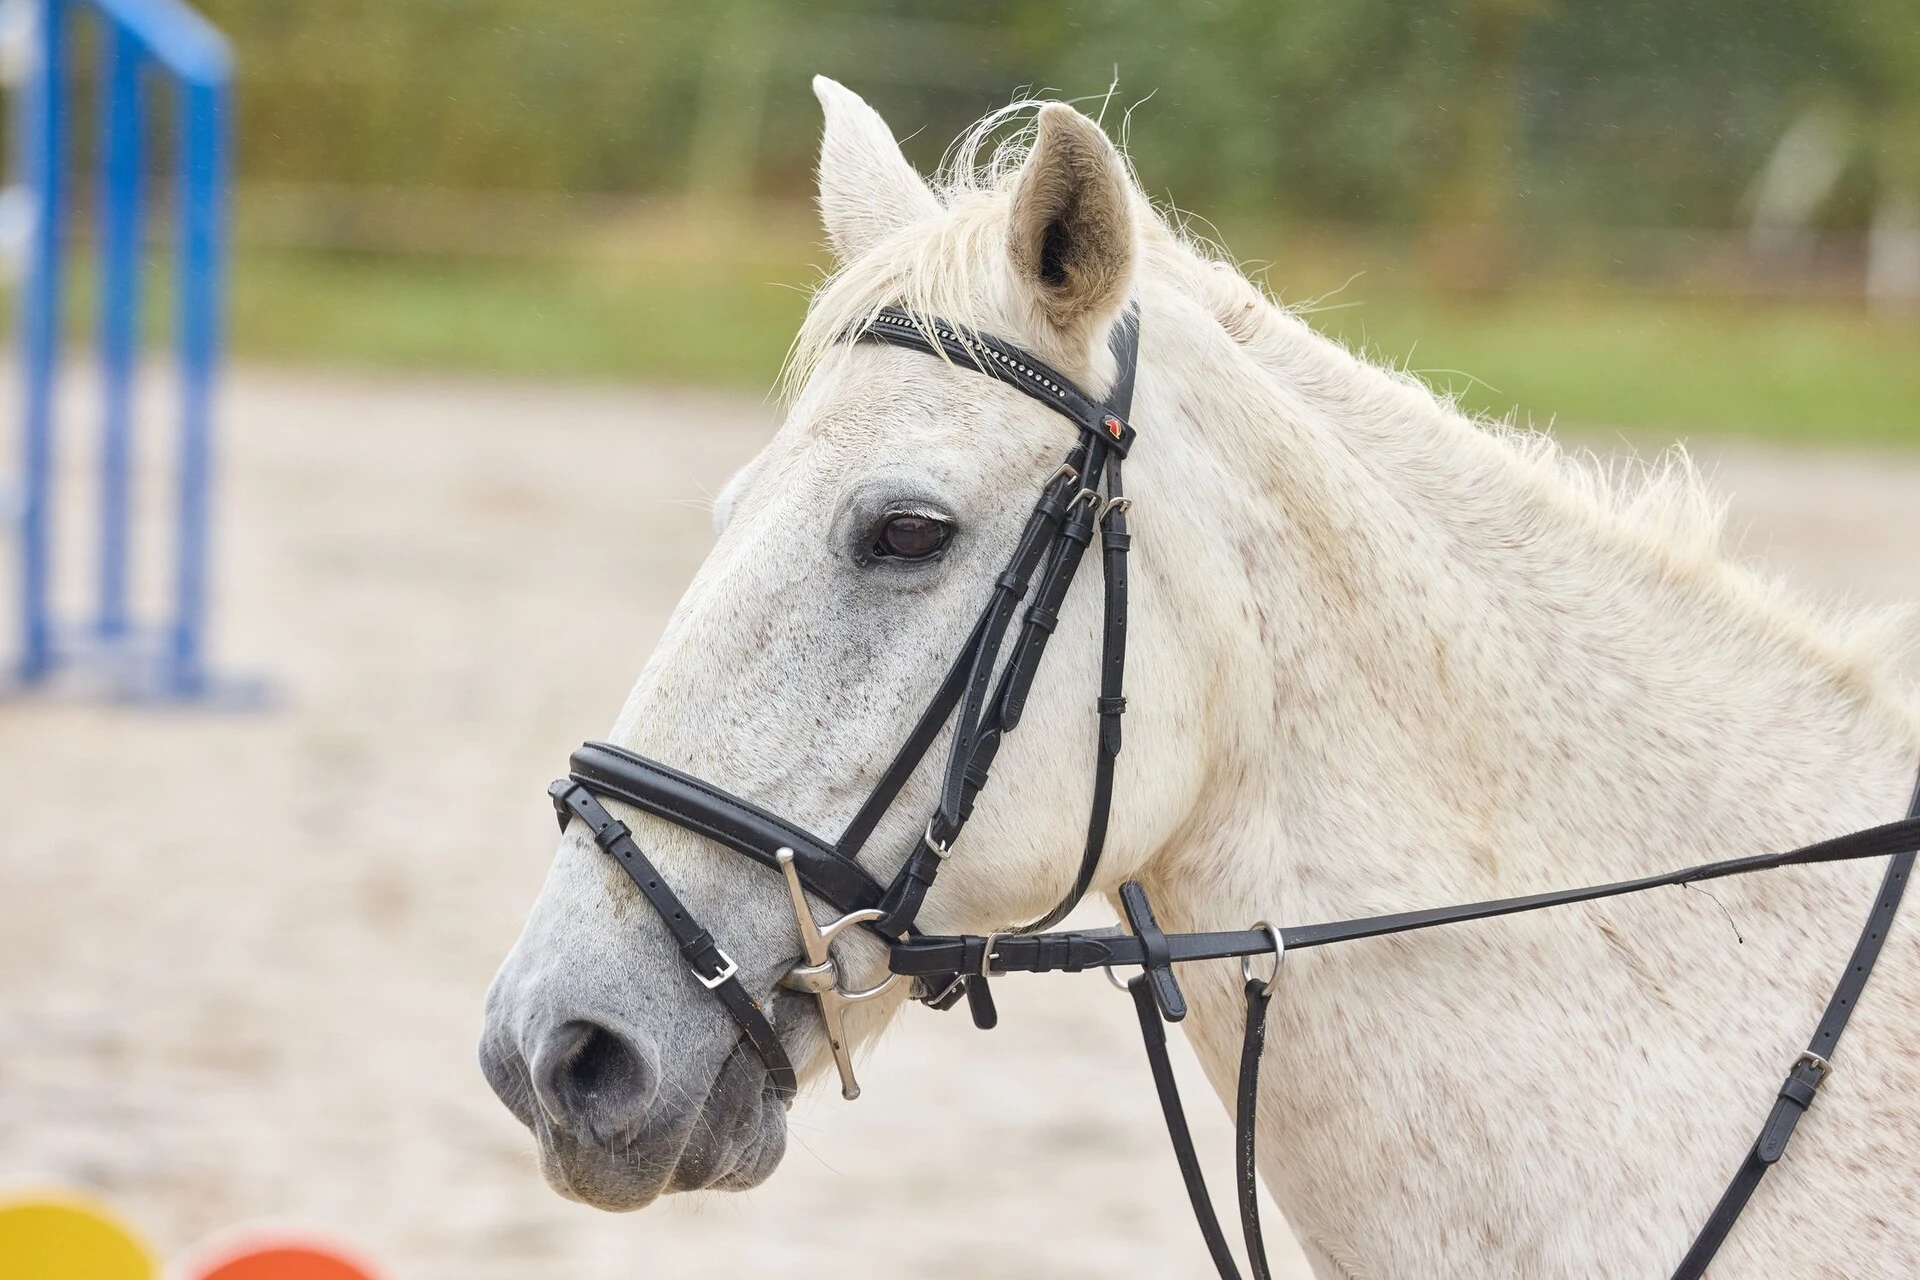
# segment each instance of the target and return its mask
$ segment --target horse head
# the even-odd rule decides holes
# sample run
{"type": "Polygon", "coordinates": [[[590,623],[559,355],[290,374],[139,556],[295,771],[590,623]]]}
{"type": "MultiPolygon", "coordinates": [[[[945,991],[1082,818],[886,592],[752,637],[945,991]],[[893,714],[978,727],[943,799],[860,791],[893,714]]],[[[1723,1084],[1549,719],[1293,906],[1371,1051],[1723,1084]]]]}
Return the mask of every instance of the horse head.
{"type": "MultiPolygon", "coordinates": [[[[610,745],[665,763],[829,839],[855,816],[962,649],[1035,504],[1081,433],[1029,396],[934,354],[844,340],[886,305],[948,318],[1017,346],[1096,394],[1118,376],[1109,340],[1135,290],[1145,203],[1099,125],[1062,103],[1039,107],[1019,160],[938,192],[911,169],[882,119],[845,88],[818,80],[826,120],[819,203],[840,270],[816,298],[795,354],[795,391],[785,424],[716,501],[716,540],[609,733],[610,745]]],[[[784,1152],[786,1093],[736,1025],[617,863],[577,821],[568,827],[523,933],[490,990],[480,1060],[497,1093],[537,1136],[546,1177],[559,1191],[604,1208],[637,1208],[665,1191],[755,1186],[784,1152]]],[[[921,929],[1003,930],[1048,910],[1072,881],[1086,835],[1086,788],[1095,768],[1101,617],[1099,591],[1085,586],[1065,599],[1047,661],[972,820],[918,914],[921,929]]],[[[831,1060],[825,1028],[805,993],[779,985],[802,952],[794,906],[780,876],[661,816],[613,803],[646,860],[713,937],[804,1079],[831,1060]]],[[[1170,833],[1196,787],[1199,690],[1182,684],[1205,646],[1156,606],[1135,612],[1132,645],[1153,677],[1133,692],[1132,725],[1156,752],[1121,800],[1099,887],[1110,887],[1170,833]]],[[[942,738],[864,842],[862,867],[885,884],[924,837],[939,798],[942,738]]],[[[883,944],[849,929],[835,958],[846,985],[874,986],[886,975],[883,944]]],[[[850,1042],[868,1040],[904,1003],[902,988],[848,1010],[850,1042]]]]}

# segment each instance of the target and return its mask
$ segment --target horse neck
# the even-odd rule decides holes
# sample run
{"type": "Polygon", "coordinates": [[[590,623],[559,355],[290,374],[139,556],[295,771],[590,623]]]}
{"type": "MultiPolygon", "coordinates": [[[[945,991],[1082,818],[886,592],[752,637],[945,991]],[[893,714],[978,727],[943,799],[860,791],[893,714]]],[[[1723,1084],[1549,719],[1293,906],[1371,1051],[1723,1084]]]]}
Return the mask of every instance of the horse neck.
{"type": "Polygon", "coordinates": [[[1893,672],[1891,630],[1879,619],[1825,620],[1720,553],[1715,514],[1688,476],[1650,483],[1631,504],[1617,501],[1539,447],[1476,427],[1413,386],[1298,328],[1262,351],[1168,344],[1182,433],[1228,483],[1177,517],[1213,524],[1218,627],[1214,784],[1200,827],[1241,830],[1272,856],[1242,848],[1192,880],[1293,911],[1422,901],[1650,869],[1685,852],[1773,847],[1785,836],[1847,820],[1886,820],[1887,779],[1910,771],[1920,750],[1920,716],[1893,672]]]}
{"type": "MultiPolygon", "coordinates": [[[[1138,520],[1142,608],[1163,592],[1193,634],[1195,610],[1209,611],[1208,763],[1199,803],[1141,874],[1168,929],[1243,927],[1257,916],[1292,924],[1564,887],[1795,844],[1899,816],[1920,750],[1916,715],[1884,663],[1884,630],[1846,637],[1722,560],[1684,488],[1643,500],[1679,509],[1674,519],[1630,518],[1410,387],[1304,335],[1264,350],[1162,341],[1142,379],[1143,411],[1179,471],[1192,466],[1214,482],[1162,487],[1145,450],[1128,477],[1145,513],[1165,502],[1214,552],[1203,561],[1190,541],[1160,553],[1149,514],[1138,520]]],[[[1342,1168],[1366,1153],[1399,1149],[1401,1115],[1461,1108],[1459,1160],[1488,1160],[1482,1190],[1531,1161],[1506,1135],[1467,1124],[1473,1094],[1451,1094],[1427,1046],[1512,1042],[1505,1018],[1560,1016],[1479,999],[1476,993],[1517,980],[1535,992],[1581,991],[1594,980],[1591,938],[1563,947],[1550,921],[1522,920],[1451,940],[1427,934],[1303,955],[1276,1005],[1263,1101],[1263,1170],[1298,1227],[1350,1240],[1405,1230],[1364,1220],[1379,1170],[1342,1168]]],[[[1188,1030],[1218,1092],[1231,1099],[1241,1008],[1230,966],[1190,966],[1188,1030]]],[[[1566,1043],[1626,1043],[1671,1032],[1648,1001],[1596,1000],[1551,1028],[1540,1062],[1566,1043]]],[[[1777,879],[1725,891],[1761,896],[1735,909],[1782,912],[1803,935],[1850,935],[1867,894],[1802,895],[1777,879]]],[[[1729,938],[1720,916],[1701,914],[1655,940],[1658,971],[1714,973],[1729,938]],[[1688,948],[1720,948],[1699,965],[1688,948]]],[[[1698,1011],[1743,1029],[1721,1037],[1729,1054],[1772,1032],[1765,1018],[1726,1007],[1698,1011]]],[[[1697,1196],[1709,1195],[1718,1166],[1698,1170],[1697,1196]]]]}

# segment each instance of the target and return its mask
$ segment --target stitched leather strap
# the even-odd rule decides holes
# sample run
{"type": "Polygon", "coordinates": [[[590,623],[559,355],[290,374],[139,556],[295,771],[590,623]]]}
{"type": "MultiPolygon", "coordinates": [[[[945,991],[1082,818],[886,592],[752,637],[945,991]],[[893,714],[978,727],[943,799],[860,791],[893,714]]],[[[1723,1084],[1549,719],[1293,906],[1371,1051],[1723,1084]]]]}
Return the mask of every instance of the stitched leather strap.
{"type": "MultiPolygon", "coordinates": [[[[1913,870],[1915,855],[1910,851],[1892,856],[1866,923],[1846,967],[1808,1045],[1789,1070],[1757,1139],[1673,1275],[1674,1280],[1698,1280],[1703,1276],[1766,1173],[1783,1155],[1797,1124],[1832,1071],[1832,1060],[1845,1028],[1865,988],[1892,925],[1913,870]]],[[[1920,787],[1918,783],[1909,811],[1910,818],[1920,818],[1920,787]]]]}
{"type": "MultiPolygon", "coordinates": [[[[1117,454],[1108,461],[1106,478],[1108,501],[1102,515],[1103,618],[1100,692],[1096,704],[1100,724],[1093,794],[1081,860],[1072,883],[1052,909],[1011,932],[1033,935],[1056,925],[1085,897],[1099,869],[1109,825],[1117,759],[1122,746],[1121,717],[1125,710],[1124,679],[1128,613],[1127,556],[1130,544],[1126,516],[1129,504],[1124,492],[1121,457],[1117,454]]],[[[1138,361],[1139,319],[1137,310],[1129,309],[1114,340],[1114,355],[1120,374],[1108,402],[1122,418],[1130,414],[1138,361]]]]}
{"type": "Polygon", "coordinates": [[[1240,1280],[1240,1276],[1214,1210],[1194,1146],[1168,1053],[1166,1035],[1150,982],[1144,974],[1126,984],[1133,999],[1156,1091],[1192,1210],[1210,1254],[1222,1280],[1240,1280]]]}
{"type": "MultiPolygon", "coordinates": [[[[1170,1060],[1160,1010],[1145,973],[1129,982],[1158,1098],[1195,1218],[1221,1280],[1241,1280],[1214,1210],[1194,1146],[1170,1060]]],[[[1256,1150],[1256,1129],[1260,1063],[1264,1048],[1266,1014],[1269,1002],[1264,981],[1250,981],[1245,986],[1246,1016],[1235,1111],[1237,1201],[1252,1280],[1270,1280],[1259,1213],[1256,1150]]]]}
{"type": "Polygon", "coordinates": [[[1100,866],[1109,826],[1117,761],[1122,745],[1121,718],[1127,706],[1123,691],[1128,607],[1127,553],[1128,541],[1119,459],[1114,459],[1109,468],[1109,505],[1103,520],[1104,617],[1100,692],[1096,702],[1099,726],[1093,795],[1082,856],[1071,886],[1045,915],[1013,930],[1021,934],[1034,934],[1050,928],[1066,917],[1088,892],[1100,866]]]}
{"type": "Polygon", "coordinates": [[[795,1071],[768,1017],[737,977],[737,966],[698,922],[635,843],[627,826],[613,817],[586,786],[565,780],[553,783],[548,790],[561,814],[583,821],[597,845],[619,863],[663,921],[687,962],[693,976],[720,1000],[764,1063],[770,1080],[783,1101],[790,1102],[798,1086],[795,1071]]]}
{"type": "MultiPolygon", "coordinates": [[[[1766,1172],[1783,1154],[1798,1121],[1831,1071],[1831,1058],[1894,921],[1920,846],[1920,789],[1917,784],[1908,818],[1788,851],[1708,863],[1665,874],[1573,890],[1278,930],[1282,951],[1426,928],[1769,869],[1891,855],[1888,870],[1855,950],[1806,1052],[1792,1066],[1755,1144],[1678,1269],[1673,1280],[1699,1280],[1766,1172]]],[[[890,968],[907,975],[952,967],[970,972],[1073,971],[1101,965],[1141,965],[1144,971],[1127,985],[1136,1005],[1159,1096],[1197,1221],[1223,1280],[1239,1280],[1200,1173],[1166,1053],[1161,1018],[1178,1019],[1185,1007],[1170,967],[1183,961],[1274,953],[1276,941],[1265,929],[1165,935],[1159,928],[1141,886],[1130,880],[1121,889],[1122,905],[1135,934],[1109,930],[985,938],[970,936],[916,938],[891,949],[890,968]]],[[[1257,1198],[1254,1129],[1267,1002],[1264,983],[1250,980],[1236,1119],[1239,1202],[1253,1276],[1266,1279],[1257,1198]]]]}
{"type": "MultiPolygon", "coordinates": [[[[1920,850],[1920,817],[1913,817],[1785,852],[1715,862],[1628,881],[1521,897],[1280,929],[1287,951],[1476,920],[1787,866],[1861,859],[1920,850]]],[[[1142,940],[1111,929],[997,938],[993,972],[1078,970],[1106,965],[1138,965],[1147,962],[1142,940]]],[[[981,938],[962,936],[919,936],[892,949],[891,971],[908,975],[939,971],[978,972],[981,938]]],[[[1162,935],[1172,963],[1273,953],[1273,939],[1262,929],[1162,935]]]]}
{"type": "Polygon", "coordinates": [[[1258,1198],[1256,1133],[1259,1096],[1259,1074],[1266,1036],[1266,1015],[1270,1000],[1267,982],[1250,979],[1244,985],[1246,1007],[1243,1042],[1236,1102],[1236,1135],[1237,1197],[1250,1273],[1254,1280],[1271,1280],[1265,1251],[1258,1198]]]}
{"type": "MultiPolygon", "coordinates": [[[[1048,563],[1026,614],[1022,631],[1014,646],[994,698],[993,721],[998,729],[1008,732],[1017,727],[1041,659],[1058,623],[1059,611],[1091,539],[1099,507],[1097,497],[1076,502],[1053,545],[1048,563]]],[[[1095,485],[1104,466],[1106,450],[1096,448],[1087,468],[1095,485]]],[[[1084,492],[1093,493],[1092,484],[1084,492]]]]}
{"type": "Polygon", "coordinates": [[[971,1017],[977,1030],[991,1030],[997,1026],[998,1016],[988,980],[976,973],[966,976],[962,982],[971,1017]]]}
{"type": "MultiPolygon", "coordinates": [[[[948,721],[963,692],[986,619],[984,612],[956,657],[937,692],[856,815],[849,822],[836,843],[836,852],[849,859],[857,858],[878,822],[884,817],[948,721]]],[[[1064,479],[1048,487],[1049,495],[1065,486],[1064,479]]],[[[1064,496],[1058,503],[1064,512],[1064,496]]]]}
{"type": "MultiPolygon", "coordinates": [[[[868,927],[896,941],[908,933],[948,851],[970,818],[977,795],[987,782],[1003,736],[1014,727],[1099,514],[1096,508],[1103,470],[1123,456],[1133,436],[1122,420],[1130,407],[1137,364],[1138,312],[1131,305],[1108,340],[1119,373],[1108,405],[1098,406],[1054,371],[1027,357],[995,367],[1041,372],[1014,385],[1072,417],[1087,432],[1064,469],[1077,478],[1077,490],[1059,515],[1044,497],[976,629],[970,669],[958,704],[939,805],[925,838],[912,850],[881,901],[883,916],[868,927]],[[996,686],[991,684],[1003,640],[1031,575],[1044,558],[1045,566],[1024,625],[996,686]],[[1082,408],[1099,416],[1090,422],[1082,408]]],[[[861,337],[931,352],[929,330],[960,345],[939,348],[957,359],[970,352],[1022,356],[989,338],[967,347],[971,337],[938,319],[916,324],[905,312],[883,312],[861,337]]],[[[1103,844],[1107,812],[1099,807],[1089,821],[1103,844]]],[[[1110,806],[1111,778],[1103,788],[1096,777],[1095,805],[1110,806]]],[[[984,993],[974,1003],[976,1023],[991,1021],[980,1014],[984,993]]],[[[1088,856],[1097,864],[1099,849],[1093,845],[1088,856]]]]}
{"type": "MultiPolygon", "coordinates": [[[[997,729],[986,719],[992,676],[1006,632],[1035,570],[1058,542],[1072,505],[1071,499],[1092,447],[1082,441],[1037,502],[1005,571],[1000,575],[969,643],[954,666],[962,677],[954,691],[953,729],[938,809],[928,825],[926,836],[912,851],[886,891],[880,907],[886,914],[869,927],[892,940],[907,933],[938,873],[940,863],[970,817],[973,798],[984,784],[998,745],[997,729]]],[[[923,718],[915,733],[913,760],[898,755],[881,785],[892,789],[883,802],[879,787],[850,828],[879,819],[949,718],[944,710],[937,721],[923,718]]]]}
{"type": "MultiPolygon", "coordinates": [[[[1107,966],[1132,966],[1146,964],[1143,940],[1114,928],[1066,932],[995,935],[990,973],[1031,972],[1076,972],[1107,966]]],[[[946,972],[979,972],[987,939],[979,935],[939,936],[919,935],[893,947],[889,962],[892,973],[917,976],[946,972]]],[[[1272,953],[1274,940],[1262,930],[1160,934],[1170,964],[1272,953]]]]}
{"type": "Polygon", "coordinates": [[[1713,862],[1657,875],[1571,890],[1286,929],[1282,931],[1288,950],[1474,920],[1626,894],[1661,887],[1683,885],[1776,868],[1859,859],[1920,850],[1920,818],[1911,818],[1855,832],[1790,851],[1713,862]]]}
{"type": "Polygon", "coordinates": [[[782,847],[794,849],[796,869],[809,889],[843,914],[876,906],[884,890],[861,866],[809,832],[741,798],[663,764],[607,743],[589,742],[574,752],[570,760],[570,779],[599,794],[616,798],[713,840],[768,867],[776,869],[775,852],[782,847]]]}
{"type": "MultiPolygon", "coordinates": [[[[959,792],[953,774],[986,767],[997,744],[988,744],[983,757],[976,727],[993,665],[1012,612],[1026,592],[1032,571],[1057,536],[1086,449],[1081,445],[1043,491],[1027,521],[1007,567],[997,579],[993,593],[936,694],[866,800],[836,841],[835,853],[850,861],[857,855],[965,698],[949,750],[947,791],[959,792]]],[[[937,875],[939,863],[964,820],[951,821],[937,814],[881,895],[879,904],[885,915],[868,926],[890,940],[904,936],[937,875]]]]}
{"type": "MultiPolygon", "coordinates": [[[[1109,512],[1123,516],[1124,506],[1119,470],[1125,451],[1109,449],[1106,435],[1092,434],[1085,489],[1095,489],[1104,473],[1109,500],[1106,511],[1077,510],[1066,526],[1028,616],[1028,623],[996,694],[997,719],[1002,731],[1011,731],[1018,723],[1042,653],[1057,622],[1059,608],[1097,523],[1109,512]]],[[[1118,375],[1104,407],[1106,423],[1125,420],[1131,413],[1138,364],[1139,314],[1132,306],[1123,314],[1108,341],[1118,375]]],[[[1104,570],[1107,578],[1108,616],[1111,621],[1113,563],[1110,556],[1104,570]]],[[[1120,593],[1124,618],[1124,577],[1120,593]]]]}
{"type": "MultiPolygon", "coordinates": [[[[731,974],[711,937],[697,927],[621,825],[597,802],[596,793],[623,800],[772,867],[778,850],[791,849],[794,869],[805,887],[844,914],[877,906],[883,915],[866,926],[892,941],[905,938],[953,840],[970,816],[974,798],[987,781],[1002,733],[1014,725],[1080,558],[1095,529],[1101,472],[1111,458],[1115,473],[1135,434],[1127,423],[1137,366],[1138,312],[1130,306],[1110,339],[1118,376],[1107,405],[1096,404],[1056,371],[1012,346],[935,319],[919,320],[894,308],[882,312],[856,336],[957,359],[1017,388],[1070,418],[1083,432],[1065,464],[1044,489],[983,612],[935,695],[861,807],[832,845],[798,826],[710,783],[610,744],[589,742],[573,755],[570,779],[549,788],[562,829],[576,815],[589,822],[601,847],[622,863],[671,927],[700,979],[722,999],[767,1064],[776,1086],[791,1095],[793,1074],[769,1022],[731,974]],[[882,888],[855,859],[951,718],[954,727],[939,809],[891,882],[882,888]],[[997,687],[991,685],[1004,636],[1034,572],[1045,562],[1047,569],[1013,658],[997,687]]],[[[1082,875],[1058,915],[1083,891],[1104,839],[1118,739],[1111,727],[1125,701],[1103,676],[1100,704],[1103,752],[1082,875]]],[[[921,997],[941,1009],[965,995],[977,1026],[989,1029],[998,1019],[984,973],[958,970],[923,975],[921,997]]],[[[1113,668],[1115,592],[1109,567],[1106,667],[1113,668]]],[[[1118,642],[1124,644],[1124,582],[1121,578],[1118,642]]],[[[1110,525],[1104,547],[1111,567],[1115,540],[1110,525]]]]}

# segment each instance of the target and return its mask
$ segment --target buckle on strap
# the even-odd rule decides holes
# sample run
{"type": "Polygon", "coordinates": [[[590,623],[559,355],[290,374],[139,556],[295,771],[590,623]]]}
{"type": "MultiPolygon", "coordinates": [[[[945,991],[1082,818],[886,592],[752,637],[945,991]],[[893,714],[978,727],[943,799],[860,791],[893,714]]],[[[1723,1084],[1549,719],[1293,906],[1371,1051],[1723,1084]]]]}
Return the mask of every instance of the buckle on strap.
{"type": "Polygon", "coordinates": [[[737,974],[739,967],[737,962],[715,943],[713,950],[721,963],[721,970],[711,978],[702,974],[696,969],[689,969],[692,974],[707,990],[712,991],[731,979],[737,974]]]}
{"type": "Polygon", "coordinates": [[[979,978],[986,979],[993,976],[991,967],[995,958],[994,951],[999,940],[1004,934],[997,932],[990,932],[985,936],[981,949],[981,955],[977,973],[979,978]]]}
{"type": "Polygon", "coordinates": [[[945,987],[937,993],[923,992],[917,997],[921,1003],[938,1011],[947,1011],[965,994],[967,975],[955,973],[945,987]]]}
{"type": "Polygon", "coordinates": [[[1815,1083],[1815,1088],[1823,1084],[1833,1074],[1834,1068],[1829,1060],[1810,1050],[1804,1050],[1794,1063],[1793,1069],[1797,1071],[1802,1065],[1811,1066],[1818,1074],[1818,1079],[1815,1083]]]}
{"type": "Polygon", "coordinates": [[[1802,1052],[1791,1067],[1778,1096],[1804,1109],[1811,1105],[1813,1098],[1835,1070],[1830,1061],[1809,1049],[1802,1052]]]}
{"type": "Polygon", "coordinates": [[[1753,1150],[1753,1157],[1765,1165],[1776,1164],[1783,1154],[1799,1120],[1809,1109],[1818,1091],[1834,1070],[1830,1061],[1809,1049],[1802,1052],[1791,1067],[1781,1087],[1753,1150]]]}

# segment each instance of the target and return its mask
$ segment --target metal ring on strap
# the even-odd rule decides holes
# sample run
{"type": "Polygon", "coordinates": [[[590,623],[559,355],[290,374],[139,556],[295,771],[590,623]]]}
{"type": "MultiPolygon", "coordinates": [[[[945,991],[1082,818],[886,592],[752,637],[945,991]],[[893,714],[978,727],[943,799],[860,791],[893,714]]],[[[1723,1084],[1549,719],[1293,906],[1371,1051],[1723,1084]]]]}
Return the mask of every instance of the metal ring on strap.
{"type": "MultiPolygon", "coordinates": [[[[1274,994],[1286,948],[1285,943],[1279,930],[1269,922],[1261,920],[1255,922],[1249,929],[1266,932],[1273,941],[1275,957],[1273,971],[1266,981],[1261,994],[1263,998],[1269,998],[1274,994]]],[[[1243,980],[1249,982],[1255,981],[1250,955],[1242,955],[1240,962],[1243,980]]]]}

